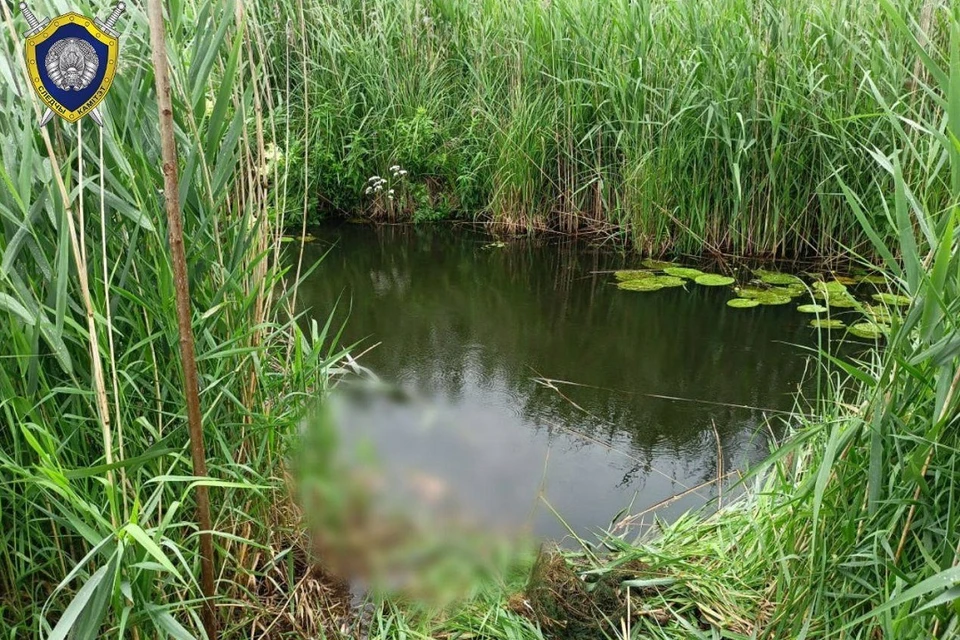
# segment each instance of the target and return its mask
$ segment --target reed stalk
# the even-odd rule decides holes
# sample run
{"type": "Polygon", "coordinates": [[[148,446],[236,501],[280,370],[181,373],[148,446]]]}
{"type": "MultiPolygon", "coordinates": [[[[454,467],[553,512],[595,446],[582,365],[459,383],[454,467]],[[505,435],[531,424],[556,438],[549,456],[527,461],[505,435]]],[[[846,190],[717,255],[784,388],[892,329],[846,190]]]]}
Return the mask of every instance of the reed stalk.
{"type": "MultiPolygon", "coordinates": [[[[207,469],[192,323],[191,300],[184,243],[178,179],[178,155],[174,131],[170,83],[167,68],[166,39],[161,0],[148,0],[148,11],[152,57],[156,86],[162,161],[164,200],[167,219],[171,262],[173,273],[184,389],[194,476],[207,477],[207,469]]],[[[215,605],[216,596],[213,539],[208,487],[201,484],[195,488],[199,533],[202,594],[205,598],[202,615],[204,627],[209,640],[218,638],[218,626],[215,605]]]]}

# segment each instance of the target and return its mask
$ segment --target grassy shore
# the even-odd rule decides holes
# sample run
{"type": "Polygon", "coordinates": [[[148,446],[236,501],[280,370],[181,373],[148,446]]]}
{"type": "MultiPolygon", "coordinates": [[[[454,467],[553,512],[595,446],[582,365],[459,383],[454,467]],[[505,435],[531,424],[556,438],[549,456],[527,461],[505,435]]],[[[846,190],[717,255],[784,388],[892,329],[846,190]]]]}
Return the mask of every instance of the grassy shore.
{"type": "MultiPolygon", "coordinates": [[[[338,215],[426,221],[455,217],[483,221],[505,230],[593,231],[649,253],[729,253],[754,256],[828,256],[851,249],[868,254],[875,251],[837,186],[840,179],[865,198],[874,223],[880,203],[877,185],[890,192],[893,182],[862,150],[885,147],[904,130],[914,139],[922,134],[909,125],[929,119],[939,105],[912,79],[919,57],[912,40],[927,32],[929,56],[944,65],[950,13],[942,7],[923,19],[923,0],[897,2],[897,15],[925,23],[902,30],[879,3],[820,0],[680,0],[675,2],[564,0],[335,0],[305,3],[307,65],[288,65],[280,30],[272,38],[275,61],[289,66],[293,85],[310,94],[305,111],[294,104],[290,115],[299,145],[309,146],[309,169],[295,187],[310,191],[309,217],[338,215]],[[383,191],[368,192],[372,175],[387,178],[383,191]],[[889,109],[906,120],[893,121],[884,114],[889,109]],[[408,172],[394,176],[394,165],[408,172]]],[[[924,189],[940,208],[950,194],[924,189]]],[[[906,172],[907,184],[919,186],[923,172],[906,172]]],[[[877,224],[887,242],[895,237],[886,224],[877,224]]]]}

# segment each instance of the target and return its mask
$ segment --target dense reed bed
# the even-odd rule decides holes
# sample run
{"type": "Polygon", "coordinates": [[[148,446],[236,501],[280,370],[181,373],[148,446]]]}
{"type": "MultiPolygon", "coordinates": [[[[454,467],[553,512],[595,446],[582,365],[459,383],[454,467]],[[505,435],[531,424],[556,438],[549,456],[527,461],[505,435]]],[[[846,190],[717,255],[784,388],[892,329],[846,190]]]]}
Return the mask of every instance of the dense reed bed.
{"type": "MultiPolygon", "coordinates": [[[[306,399],[329,387],[343,353],[331,327],[294,323],[297,278],[310,267],[295,259],[292,274],[283,272],[281,231],[324,210],[423,220],[453,215],[476,216],[516,229],[600,230],[654,253],[673,251],[785,255],[850,250],[885,266],[892,288],[912,299],[882,350],[868,349],[857,360],[824,360],[815,420],[791,421],[795,434],[745,481],[746,494],[706,519],[691,516],[638,541],[616,529],[605,551],[538,561],[532,579],[482,585],[468,604],[437,617],[388,601],[369,619],[369,636],[537,638],[571,628],[599,637],[804,637],[808,638],[951,637],[960,632],[954,600],[960,584],[957,421],[960,414],[960,243],[956,227],[960,187],[960,14],[942,2],[889,3],[587,0],[331,2],[266,6],[190,1],[168,3],[167,31],[209,477],[191,476],[171,266],[166,243],[156,101],[145,14],[128,4],[120,71],[107,100],[105,129],[57,122],[38,131],[39,108],[24,79],[20,18],[4,4],[0,99],[0,315],[0,420],[0,632],[5,637],[203,637],[194,490],[202,482],[212,491],[221,637],[321,637],[344,611],[343,599],[310,569],[281,463],[306,399]],[[547,606],[544,590],[586,608],[547,606]],[[372,174],[385,177],[384,189],[366,194],[372,174]],[[606,585],[587,590],[582,575],[606,585]]],[[[43,1],[33,11],[50,17],[67,7],[43,1]]]]}
{"type": "MultiPolygon", "coordinates": [[[[0,422],[0,635],[6,638],[202,637],[197,524],[193,508],[197,487],[205,484],[212,494],[217,598],[223,638],[258,628],[290,626],[267,611],[288,580],[302,580],[303,552],[287,525],[296,518],[278,516],[292,509],[278,465],[306,398],[323,391],[339,355],[326,347],[323,327],[301,330],[290,315],[296,290],[280,264],[283,201],[270,187],[285,177],[269,151],[276,132],[266,114],[283,95],[262,73],[263,45],[252,6],[189,2],[167,4],[168,47],[180,183],[209,476],[192,477],[171,263],[168,250],[156,96],[146,16],[139,4],[129,4],[121,22],[121,67],[106,102],[102,131],[88,118],[73,126],[57,119],[39,130],[39,103],[26,81],[21,36],[25,23],[4,4],[0,99],[0,257],[0,422]]],[[[42,2],[31,7],[41,17],[52,17],[69,9],[60,3],[42,2]]],[[[110,6],[98,2],[89,12],[105,17],[110,6]]]]}
{"type": "MultiPolygon", "coordinates": [[[[897,2],[900,13],[924,23],[900,30],[876,2],[813,0],[639,0],[403,0],[395,2],[336,0],[306,3],[308,65],[304,73],[294,67],[292,82],[309,93],[308,111],[292,110],[293,126],[311,150],[306,186],[313,198],[309,216],[342,215],[423,221],[454,217],[484,221],[507,230],[595,231],[648,252],[721,252],[776,257],[874,251],[837,187],[838,177],[869,200],[871,213],[879,203],[874,184],[893,185],[862,149],[883,148],[904,124],[884,116],[887,108],[912,122],[927,119],[935,106],[912,79],[918,55],[911,41],[927,32],[929,54],[943,66],[948,28],[945,10],[923,12],[922,0],[897,2]],[[388,178],[383,190],[367,193],[374,175],[388,178]],[[393,177],[392,165],[408,171],[393,177]]],[[[273,37],[274,60],[283,65],[283,37],[273,37]]],[[[913,172],[905,180],[915,186],[923,177],[913,172]]],[[[946,192],[930,193],[942,206],[946,192]]]]}

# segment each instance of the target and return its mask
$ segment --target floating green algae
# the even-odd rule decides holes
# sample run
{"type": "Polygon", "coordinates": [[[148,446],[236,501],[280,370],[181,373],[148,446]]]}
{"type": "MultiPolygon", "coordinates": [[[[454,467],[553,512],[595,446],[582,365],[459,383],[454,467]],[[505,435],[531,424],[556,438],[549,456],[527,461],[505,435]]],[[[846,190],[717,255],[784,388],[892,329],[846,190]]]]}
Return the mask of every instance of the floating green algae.
{"type": "Polygon", "coordinates": [[[725,276],[718,274],[702,274],[693,279],[695,283],[705,286],[727,286],[732,284],[736,281],[733,277],[725,276]]]}
{"type": "Polygon", "coordinates": [[[639,279],[654,277],[654,273],[648,270],[619,270],[614,272],[614,276],[616,280],[621,282],[624,281],[639,279]]]}
{"type": "Polygon", "coordinates": [[[842,328],[846,325],[842,321],[834,319],[817,318],[809,321],[809,326],[820,329],[837,329],[842,328]]]}
{"type": "Polygon", "coordinates": [[[910,298],[905,296],[886,292],[872,294],[873,299],[888,305],[897,306],[908,306],[911,302],[910,298]]]}
{"type": "Polygon", "coordinates": [[[803,284],[802,280],[798,277],[791,274],[782,273],[763,269],[758,269],[753,272],[762,282],[772,285],[782,285],[803,284]]]}
{"type": "Polygon", "coordinates": [[[885,335],[889,329],[888,325],[883,325],[871,322],[860,322],[852,325],[848,327],[848,331],[852,334],[859,337],[869,339],[876,339],[885,335]]]}
{"type": "Polygon", "coordinates": [[[805,304],[797,306],[797,311],[803,313],[823,313],[828,311],[828,307],[817,304],[805,304]]]}
{"type": "Polygon", "coordinates": [[[734,308],[751,308],[760,306],[760,302],[755,299],[749,298],[733,298],[726,302],[727,306],[734,308]]]}
{"type": "Polygon", "coordinates": [[[629,280],[619,282],[617,286],[621,289],[630,291],[647,292],[656,291],[663,288],[681,286],[686,282],[681,278],[670,276],[653,276],[629,280]]]}
{"type": "Polygon", "coordinates": [[[674,263],[647,258],[647,259],[642,260],[641,264],[648,269],[662,270],[666,268],[678,266],[674,264],[674,263]]]}
{"type": "Polygon", "coordinates": [[[685,278],[693,279],[705,273],[698,269],[679,266],[671,266],[663,268],[664,273],[671,276],[685,278]]]}

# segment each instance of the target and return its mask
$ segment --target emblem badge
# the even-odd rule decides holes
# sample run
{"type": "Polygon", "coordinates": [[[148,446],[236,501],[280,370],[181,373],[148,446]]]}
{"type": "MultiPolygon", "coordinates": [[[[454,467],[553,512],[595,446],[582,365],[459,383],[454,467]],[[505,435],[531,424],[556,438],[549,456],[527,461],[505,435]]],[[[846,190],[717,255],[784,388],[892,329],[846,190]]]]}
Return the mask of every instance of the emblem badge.
{"type": "Polygon", "coordinates": [[[106,20],[92,19],[72,12],[61,15],[51,20],[39,20],[23,1],[19,6],[28,24],[25,47],[29,80],[47,109],[40,121],[42,127],[55,114],[72,123],[89,114],[102,127],[102,116],[98,107],[107,94],[116,72],[119,49],[119,34],[113,27],[125,9],[124,2],[118,3],[106,20]]]}

